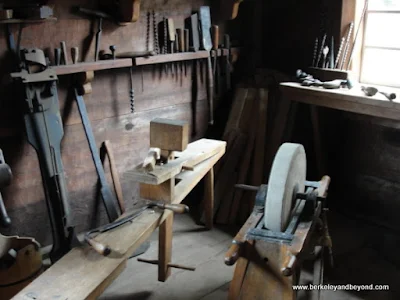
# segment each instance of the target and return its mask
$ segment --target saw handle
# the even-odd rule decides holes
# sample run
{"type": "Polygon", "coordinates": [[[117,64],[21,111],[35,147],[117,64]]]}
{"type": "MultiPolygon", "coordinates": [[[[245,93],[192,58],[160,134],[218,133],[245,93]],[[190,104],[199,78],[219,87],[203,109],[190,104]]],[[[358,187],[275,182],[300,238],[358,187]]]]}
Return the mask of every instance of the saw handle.
{"type": "Polygon", "coordinates": [[[181,214],[187,213],[189,212],[189,208],[187,205],[181,204],[170,204],[159,202],[154,202],[150,203],[151,206],[155,206],[161,209],[167,209],[173,211],[174,213],[181,214]]]}
{"type": "Polygon", "coordinates": [[[224,261],[226,265],[231,266],[235,264],[239,258],[240,257],[241,245],[242,244],[236,243],[232,243],[231,247],[229,249],[226,253],[225,256],[224,261]]]}
{"type": "Polygon", "coordinates": [[[111,248],[107,245],[101,244],[103,243],[98,242],[91,238],[87,237],[86,239],[85,237],[86,242],[98,253],[103,256],[108,256],[111,252],[111,248]]]}

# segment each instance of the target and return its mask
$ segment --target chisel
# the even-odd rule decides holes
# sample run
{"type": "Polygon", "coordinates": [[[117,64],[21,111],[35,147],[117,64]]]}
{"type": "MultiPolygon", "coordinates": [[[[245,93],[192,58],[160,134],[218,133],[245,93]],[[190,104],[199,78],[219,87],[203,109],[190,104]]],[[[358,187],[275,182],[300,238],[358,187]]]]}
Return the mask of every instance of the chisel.
{"type": "MultiPolygon", "coordinates": [[[[184,52],[189,52],[189,31],[188,29],[184,29],[184,52]]],[[[187,76],[187,62],[186,60],[184,64],[185,68],[185,76],[187,76]]]]}
{"type": "MultiPolygon", "coordinates": [[[[179,28],[176,29],[176,30],[178,41],[178,52],[182,53],[184,50],[184,33],[183,29],[179,28]]],[[[178,64],[180,64],[180,71],[182,77],[183,71],[183,63],[182,61],[178,64]]]]}
{"type": "MultiPolygon", "coordinates": [[[[174,52],[175,35],[175,31],[174,20],[170,18],[167,19],[168,33],[168,39],[170,50],[169,48],[169,53],[173,54],[174,52]]],[[[174,67],[173,65],[177,63],[170,63],[169,66],[172,75],[174,75],[174,67]]],[[[175,67],[176,69],[176,66],[175,67]]]]}

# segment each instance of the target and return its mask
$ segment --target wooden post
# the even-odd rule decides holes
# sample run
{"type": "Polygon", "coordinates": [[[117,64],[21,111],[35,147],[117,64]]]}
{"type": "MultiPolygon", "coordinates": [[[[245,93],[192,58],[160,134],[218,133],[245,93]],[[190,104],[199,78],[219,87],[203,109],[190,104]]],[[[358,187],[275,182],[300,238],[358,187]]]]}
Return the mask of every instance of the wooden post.
{"type": "Polygon", "coordinates": [[[140,183],[140,197],[144,198],[145,199],[157,201],[163,201],[167,203],[171,203],[173,201],[174,197],[175,182],[175,178],[172,178],[158,185],[147,184],[145,183],[140,183]]]}
{"type": "Polygon", "coordinates": [[[170,276],[171,272],[169,265],[171,263],[172,249],[172,241],[173,219],[174,213],[169,213],[169,214],[159,228],[159,252],[158,275],[158,281],[165,282],[168,278],[170,276]]]}
{"type": "Polygon", "coordinates": [[[318,108],[314,105],[310,105],[310,109],[311,121],[313,130],[314,152],[315,150],[316,160],[316,164],[317,168],[318,176],[322,176],[324,175],[326,171],[325,166],[323,155],[322,144],[321,140],[320,127],[318,112],[318,108]]]}
{"type": "Polygon", "coordinates": [[[214,170],[215,169],[211,168],[204,178],[205,182],[204,183],[204,200],[205,219],[206,227],[211,230],[213,227],[213,222],[214,200],[214,170]]]}

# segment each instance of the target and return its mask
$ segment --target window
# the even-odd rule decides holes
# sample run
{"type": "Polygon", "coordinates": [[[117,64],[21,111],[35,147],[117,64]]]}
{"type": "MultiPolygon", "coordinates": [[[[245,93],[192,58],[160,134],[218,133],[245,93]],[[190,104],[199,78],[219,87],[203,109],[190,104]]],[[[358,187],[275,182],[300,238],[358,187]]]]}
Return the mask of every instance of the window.
{"type": "Polygon", "coordinates": [[[382,85],[396,87],[400,87],[400,0],[369,0],[368,7],[365,18],[365,28],[362,49],[362,56],[360,78],[360,82],[370,84],[382,85]]]}

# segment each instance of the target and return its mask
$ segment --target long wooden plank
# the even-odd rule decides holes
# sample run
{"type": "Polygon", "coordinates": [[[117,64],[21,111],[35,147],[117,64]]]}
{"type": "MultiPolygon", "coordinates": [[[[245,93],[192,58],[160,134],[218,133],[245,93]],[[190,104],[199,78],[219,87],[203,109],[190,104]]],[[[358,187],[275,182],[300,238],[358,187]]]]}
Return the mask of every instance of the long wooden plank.
{"type": "Polygon", "coordinates": [[[104,60],[93,62],[88,62],[73,64],[57,66],[53,67],[57,75],[65,75],[83,72],[92,71],[106,70],[118,68],[131,67],[132,65],[132,59],[117,59],[113,60],[104,60]]]}
{"type": "Polygon", "coordinates": [[[164,63],[181,61],[199,59],[206,58],[211,54],[207,51],[200,51],[196,52],[179,53],[171,54],[166,54],[153,56],[143,57],[138,57],[133,59],[135,67],[136,66],[164,63]]]}
{"type": "Polygon", "coordinates": [[[363,114],[374,115],[374,111],[376,112],[376,116],[380,117],[384,111],[390,113],[386,118],[398,117],[400,113],[400,103],[398,100],[390,101],[380,94],[370,97],[365,96],[360,89],[355,88],[350,90],[344,89],[330,90],[319,88],[302,86],[298,83],[280,83],[280,89],[284,97],[289,97],[289,100],[308,103],[310,104],[351,111],[363,114]],[[319,100],[323,101],[321,104],[319,100]]]}
{"type": "MultiPolygon", "coordinates": [[[[172,212],[168,211],[163,212],[157,211],[146,211],[133,222],[112,231],[103,233],[96,237],[97,241],[107,244],[115,251],[112,256],[116,258],[103,257],[88,247],[74,248],[60,260],[14,297],[13,299],[23,300],[27,299],[24,295],[31,293],[41,300],[59,299],[96,299],[122,270],[126,260],[151,234],[172,212]]],[[[212,157],[197,165],[194,171],[186,171],[182,174],[180,183],[176,185],[176,196],[173,202],[180,203],[222,156],[226,150],[224,150],[212,157]]]]}

